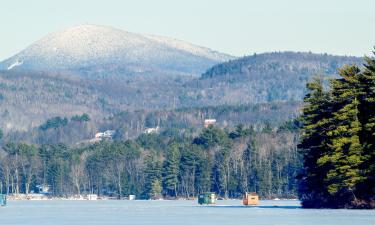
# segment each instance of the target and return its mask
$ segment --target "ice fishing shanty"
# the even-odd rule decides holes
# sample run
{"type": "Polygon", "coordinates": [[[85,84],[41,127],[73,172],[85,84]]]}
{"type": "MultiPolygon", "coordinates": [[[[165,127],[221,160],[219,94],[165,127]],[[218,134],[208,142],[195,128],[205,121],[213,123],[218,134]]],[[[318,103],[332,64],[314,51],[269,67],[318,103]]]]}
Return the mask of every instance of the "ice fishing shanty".
{"type": "Polygon", "coordinates": [[[0,194],[0,206],[5,206],[7,202],[7,198],[5,194],[0,194]]]}
{"type": "Polygon", "coordinates": [[[209,204],[215,204],[216,198],[216,197],[215,193],[207,192],[208,193],[199,194],[198,198],[198,202],[200,205],[204,204],[208,205],[209,204]]]}
{"type": "Polygon", "coordinates": [[[259,197],[255,192],[251,192],[251,193],[246,192],[244,195],[243,200],[243,205],[259,205],[259,197]]]}

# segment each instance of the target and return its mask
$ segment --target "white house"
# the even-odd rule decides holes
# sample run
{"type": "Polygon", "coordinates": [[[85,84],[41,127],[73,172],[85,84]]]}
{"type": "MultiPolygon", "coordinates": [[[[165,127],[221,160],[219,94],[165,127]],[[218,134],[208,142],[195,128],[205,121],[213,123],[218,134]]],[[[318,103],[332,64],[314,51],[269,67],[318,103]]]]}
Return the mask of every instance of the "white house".
{"type": "Polygon", "coordinates": [[[204,123],[204,127],[207,128],[211,125],[214,125],[216,123],[216,119],[205,119],[204,123]]]}
{"type": "Polygon", "coordinates": [[[158,125],[157,127],[153,128],[146,128],[143,133],[147,134],[158,133],[160,128],[159,127],[158,125]]]}
{"type": "Polygon", "coordinates": [[[95,138],[112,138],[115,133],[115,131],[113,130],[107,130],[104,132],[99,132],[95,134],[95,138]]]}
{"type": "Polygon", "coordinates": [[[112,138],[115,133],[115,131],[113,130],[108,130],[104,132],[103,135],[104,138],[112,138]]]}
{"type": "Polygon", "coordinates": [[[95,134],[95,138],[103,138],[104,137],[104,133],[102,132],[97,133],[95,134]]]}

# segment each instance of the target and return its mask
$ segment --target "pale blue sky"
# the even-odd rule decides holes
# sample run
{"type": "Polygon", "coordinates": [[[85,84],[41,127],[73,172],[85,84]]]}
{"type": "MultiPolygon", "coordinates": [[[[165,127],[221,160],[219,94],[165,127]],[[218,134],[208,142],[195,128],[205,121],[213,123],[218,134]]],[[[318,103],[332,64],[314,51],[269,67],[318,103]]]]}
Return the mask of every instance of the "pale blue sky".
{"type": "Polygon", "coordinates": [[[106,0],[102,1],[92,0],[0,0],[0,60],[7,58],[21,50],[50,32],[62,30],[67,27],[86,23],[111,26],[133,32],[155,34],[173,37],[237,56],[273,51],[282,51],[286,50],[299,51],[325,52],[334,54],[363,56],[365,54],[369,55],[375,43],[375,0],[132,0],[106,0]]]}

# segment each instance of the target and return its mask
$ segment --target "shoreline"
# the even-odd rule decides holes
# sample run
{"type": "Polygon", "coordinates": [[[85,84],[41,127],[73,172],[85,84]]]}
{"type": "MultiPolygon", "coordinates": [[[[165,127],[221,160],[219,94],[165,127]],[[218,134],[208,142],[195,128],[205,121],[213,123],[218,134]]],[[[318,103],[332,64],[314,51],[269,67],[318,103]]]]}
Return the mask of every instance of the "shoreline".
{"type": "MultiPolygon", "coordinates": [[[[107,200],[115,201],[113,200],[122,201],[131,201],[138,200],[145,201],[196,201],[198,198],[171,198],[149,199],[129,199],[129,197],[126,197],[119,199],[115,197],[103,196],[99,196],[95,194],[81,195],[75,195],[66,197],[62,197],[52,196],[40,194],[19,194],[17,195],[7,195],[7,200],[14,201],[49,201],[53,200],[76,201],[109,201],[107,200]]],[[[298,201],[298,199],[292,198],[294,199],[280,198],[276,198],[272,199],[261,199],[261,201],[298,201]]],[[[217,201],[233,200],[238,201],[242,201],[242,198],[230,198],[226,199],[222,198],[218,198],[217,201]]]]}

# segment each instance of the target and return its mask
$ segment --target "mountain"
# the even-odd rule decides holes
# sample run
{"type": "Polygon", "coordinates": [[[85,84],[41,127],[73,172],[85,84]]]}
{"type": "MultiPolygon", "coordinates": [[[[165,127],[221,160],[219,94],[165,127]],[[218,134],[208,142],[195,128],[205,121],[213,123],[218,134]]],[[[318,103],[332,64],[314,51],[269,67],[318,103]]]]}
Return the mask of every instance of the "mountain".
{"type": "Polygon", "coordinates": [[[90,76],[126,75],[139,74],[199,74],[214,64],[234,58],[231,56],[185,42],[170,38],[150,35],[145,35],[128,32],[110,27],[93,25],[81,25],[50,34],[33,44],[14,56],[0,63],[0,70],[32,71],[54,73],[59,72],[90,76]]]}
{"type": "MultiPolygon", "coordinates": [[[[267,104],[274,104],[284,109],[272,114],[271,118],[289,118],[298,114],[298,106],[305,93],[305,85],[316,73],[328,78],[337,76],[338,69],[345,64],[362,64],[362,58],[297,52],[279,52],[259,54],[233,59],[229,56],[173,39],[148,35],[134,34],[112,28],[89,25],[85,25],[52,34],[33,44],[15,56],[1,63],[0,78],[0,128],[7,132],[34,130],[48,119],[56,116],[67,117],[88,113],[92,119],[92,127],[98,126],[106,118],[114,117],[121,112],[130,112],[139,119],[130,126],[141,132],[140,127],[146,126],[145,116],[161,110],[173,113],[178,108],[214,107],[212,111],[204,115],[194,110],[183,112],[180,117],[188,124],[192,124],[188,118],[218,117],[220,109],[230,118],[246,105],[257,110],[261,116],[267,104]],[[239,107],[229,111],[222,105],[239,107]],[[292,116],[275,114],[289,112],[292,116]]],[[[250,124],[260,119],[260,115],[250,121],[249,116],[242,116],[238,121],[245,124],[250,124]]],[[[163,121],[168,117],[161,115],[155,121],[163,121]]],[[[199,124],[198,118],[193,122],[199,124]]]]}

